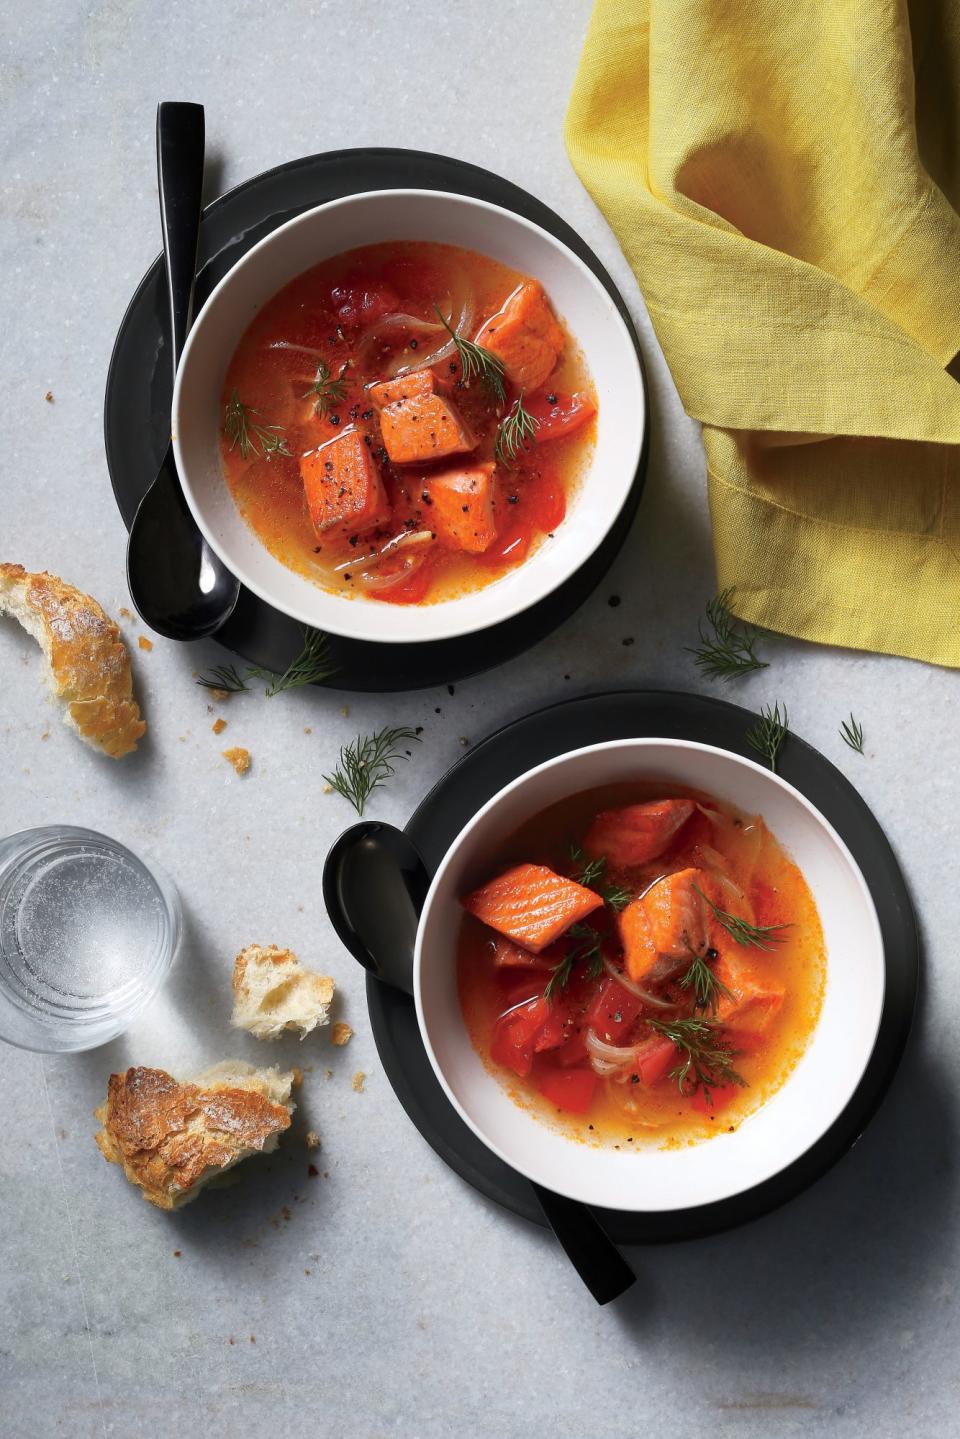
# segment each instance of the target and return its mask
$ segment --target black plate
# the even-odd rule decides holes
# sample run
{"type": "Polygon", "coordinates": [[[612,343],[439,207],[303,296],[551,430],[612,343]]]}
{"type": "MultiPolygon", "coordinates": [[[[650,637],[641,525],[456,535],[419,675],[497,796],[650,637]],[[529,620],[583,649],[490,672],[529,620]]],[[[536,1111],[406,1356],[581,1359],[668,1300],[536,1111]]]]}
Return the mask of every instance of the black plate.
{"type": "MultiPolygon", "coordinates": [[[[609,274],[583,239],[550,208],[521,188],[488,171],[448,157],[399,149],[369,148],[326,153],[292,161],[241,184],[205,208],[200,237],[197,307],[247,250],[281,224],[312,206],[352,193],[405,186],[459,193],[489,201],[524,216],[557,237],[585,262],[608,291],[627,326],[642,365],[640,348],[629,313],[609,274]]],[[[331,636],[332,658],[339,669],[324,685],[334,689],[383,692],[427,687],[475,674],[516,656],[551,633],[580,606],[609,569],[628,532],[642,492],[648,454],[649,416],[634,486],[610,533],[588,561],[557,590],[515,618],[469,637],[419,644],[386,645],[331,636]]],[[[168,443],[172,386],[166,336],[167,324],[161,258],[157,258],[142,280],[127,309],[116,340],[107,377],[104,420],[107,461],[115,497],[128,530],[140,499],[155,475],[168,443]]],[[[236,611],[216,639],[249,662],[282,672],[303,644],[298,624],[242,588],[236,611]]]]}
{"type": "MultiPolygon", "coordinates": [[[[880,825],[847,779],[812,747],[792,734],[782,748],[777,770],[815,805],[842,836],[863,872],[879,916],[885,951],[886,990],[876,1047],[856,1093],[835,1123],[807,1153],[778,1175],[740,1195],[719,1203],[655,1215],[603,1210],[605,1227],[620,1243],[645,1243],[701,1237],[758,1217],[790,1199],[826,1172],[855,1142],[875,1112],[893,1078],[907,1040],[919,986],[919,938],[911,900],[900,868],[880,825]]],[[[584,745],[628,737],[662,737],[704,742],[755,759],[743,736],[757,716],[726,702],[685,693],[626,691],[566,701],[514,722],[485,740],[453,766],[422,802],[406,827],[432,873],[461,828],[492,795],[524,771],[552,757],[584,745]]],[[[368,976],[367,1002],[379,1055],[396,1094],[418,1130],[444,1161],[479,1191],[529,1220],[545,1223],[527,1181],[488,1150],[459,1117],[436,1080],[422,1044],[412,1000],[368,976]]]]}

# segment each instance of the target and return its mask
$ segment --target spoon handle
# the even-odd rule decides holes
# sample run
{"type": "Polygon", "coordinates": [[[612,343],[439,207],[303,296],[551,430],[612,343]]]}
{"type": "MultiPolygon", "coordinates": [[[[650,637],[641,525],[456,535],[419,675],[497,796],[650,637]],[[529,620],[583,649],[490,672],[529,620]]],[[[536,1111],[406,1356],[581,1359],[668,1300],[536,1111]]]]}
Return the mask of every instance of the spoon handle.
{"type": "Polygon", "coordinates": [[[586,1205],[558,1194],[532,1181],[531,1185],[542,1210],[556,1238],[591,1295],[599,1305],[604,1305],[620,1296],[635,1283],[636,1276],[593,1213],[586,1205]]]}
{"type": "Polygon", "coordinates": [[[171,346],[174,376],[176,371],[192,318],[195,272],[201,210],[205,139],[204,109],[202,105],[186,102],[160,102],[157,113],[157,152],[161,221],[171,317],[171,346]]]}

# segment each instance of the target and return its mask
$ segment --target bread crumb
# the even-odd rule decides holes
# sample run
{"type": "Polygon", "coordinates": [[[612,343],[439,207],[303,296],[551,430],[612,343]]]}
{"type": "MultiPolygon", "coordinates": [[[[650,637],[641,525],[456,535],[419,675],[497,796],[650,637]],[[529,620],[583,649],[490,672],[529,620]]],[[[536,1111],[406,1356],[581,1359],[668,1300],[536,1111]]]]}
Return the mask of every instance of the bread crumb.
{"type": "Polygon", "coordinates": [[[311,1163],[308,1167],[308,1176],[312,1178],[319,1176],[319,1171],[315,1165],[311,1163]]]}
{"type": "Polygon", "coordinates": [[[178,1249],[173,1251],[173,1255],[178,1258],[181,1257],[182,1251],[178,1249]]]}
{"type": "Polygon", "coordinates": [[[45,401],[50,404],[54,404],[54,396],[52,391],[48,390],[45,394],[45,401]]]}
{"type": "Polygon", "coordinates": [[[345,717],[349,717],[350,713],[350,706],[344,706],[341,710],[341,714],[345,717]]]}
{"type": "Polygon", "coordinates": [[[464,736],[460,736],[459,742],[462,747],[468,747],[470,742],[468,738],[464,736]]]}
{"type": "Polygon", "coordinates": [[[149,652],[153,650],[154,646],[152,641],[146,635],[140,635],[138,638],[138,645],[141,650],[149,652]]]}
{"type": "Polygon", "coordinates": [[[136,618],[132,612],[125,606],[121,606],[118,611],[120,617],[133,623],[136,623],[136,618]]]}
{"type": "Polygon", "coordinates": [[[227,726],[227,721],[222,718],[218,718],[212,725],[212,729],[213,733],[218,735],[222,733],[227,726]]]}
{"type": "Polygon", "coordinates": [[[221,688],[209,688],[207,691],[208,696],[215,701],[223,701],[229,698],[229,691],[221,688]]]}
{"type": "Polygon", "coordinates": [[[307,734],[311,734],[312,732],[312,727],[307,726],[309,727],[304,727],[303,733],[307,734]]]}
{"type": "Polygon", "coordinates": [[[50,731],[45,731],[40,735],[41,741],[47,741],[50,737],[50,731]]]}
{"type": "Polygon", "coordinates": [[[302,1069],[298,1066],[293,1066],[292,1070],[293,1076],[293,1088],[299,1088],[303,1082],[303,1074],[302,1069]]]}
{"type": "Polygon", "coordinates": [[[333,1076],[333,1070],[328,1067],[325,1071],[325,1079],[330,1080],[333,1076]]]}
{"type": "Polygon", "coordinates": [[[352,1078],[352,1087],[353,1091],[359,1093],[363,1091],[366,1078],[366,1074],[361,1071],[357,1071],[352,1078]]]}
{"type": "Polygon", "coordinates": [[[349,1024],[343,1021],[339,1021],[333,1024],[331,1032],[331,1041],[334,1046],[341,1047],[347,1044],[352,1037],[354,1032],[349,1024]]]}
{"type": "Polygon", "coordinates": [[[244,775],[250,770],[251,758],[249,751],[242,747],[234,747],[222,752],[224,758],[231,764],[238,775],[244,775]]]}
{"type": "Polygon", "coordinates": [[[254,1344],[258,1341],[256,1341],[256,1336],[252,1334],[250,1336],[250,1341],[253,1345],[254,1344]]]}
{"type": "Polygon", "coordinates": [[[307,1148],[313,1150],[321,1147],[321,1141],[319,1136],[314,1130],[309,1130],[305,1137],[305,1143],[307,1148]]]}
{"type": "Polygon", "coordinates": [[[325,784],[322,788],[322,794],[329,794],[333,793],[333,788],[330,784],[325,784]]]}
{"type": "Polygon", "coordinates": [[[228,1340],[229,1344],[231,1345],[235,1345],[235,1337],[231,1335],[228,1340]]]}

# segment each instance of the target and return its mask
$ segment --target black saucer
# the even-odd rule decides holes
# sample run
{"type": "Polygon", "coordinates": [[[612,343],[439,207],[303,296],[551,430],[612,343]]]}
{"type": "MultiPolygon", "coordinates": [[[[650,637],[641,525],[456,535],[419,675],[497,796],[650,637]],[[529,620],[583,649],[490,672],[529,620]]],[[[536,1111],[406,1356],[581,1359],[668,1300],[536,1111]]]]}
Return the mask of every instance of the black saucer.
{"type": "MultiPolygon", "coordinates": [[[[826,1172],[855,1142],[875,1112],[893,1078],[907,1040],[919,986],[919,938],[910,896],[895,856],[879,824],[851,784],[828,760],[799,738],[790,735],[782,750],[777,770],[818,808],[844,839],[864,874],[879,916],[885,949],[886,990],[876,1047],[856,1093],[830,1130],[794,1164],[763,1184],[721,1203],[651,1216],[602,1210],[605,1227],[618,1243],[645,1243],[701,1237],[758,1217],[790,1199],[826,1172]]],[[[422,802],[405,828],[433,872],[454,838],[485,800],[522,772],[567,750],[612,739],[649,736],[702,741],[755,759],[742,737],[757,716],[728,703],[685,693],[624,691],[566,701],[514,722],[485,740],[453,766],[422,802]]],[[[447,1164],[482,1193],[533,1222],[544,1223],[528,1182],[491,1153],[461,1120],[436,1081],[421,1041],[412,1000],[369,976],[366,999],[379,1054],[395,1092],[421,1134],[447,1164]]]]}
{"type": "MultiPolygon", "coordinates": [[[[451,158],[418,151],[370,148],[326,153],[292,161],[241,184],[205,208],[199,244],[198,308],[227,271],[261,238],[309,207],[349,194],[385,188],[412,187],[460,193],[484,199],[522,215],[556,236],[584,261],[604,285],[626,323],[642,365],[640,347],[628,311],[609,274],[582,238],[550,208],[521,188],[488,171],[451,158]]],[[[587,562],[556,591],[519,616],[469,637],[421,644],[387,645],[331,637],[331,653],[338,672],[323,684],[332,689],[382,692],[426,687],[466,677],[507,661],[546,637],[580,606],[609,569],[627,534],[642,493],[648,453],[649,423],[632,491],[608,536],[587,562]]],[[[171,384],[161,258],[147,272],[129,304],[116,339],[107,377],[104,420],[107,463],[117,503],[128,530],[140,499],[154,477],[168,443],[171,384]]],[[[252,663],[282,672],[302,645],[299,626],[243,588],[235,613],[216,637],[220,643],[252,663]]]]}

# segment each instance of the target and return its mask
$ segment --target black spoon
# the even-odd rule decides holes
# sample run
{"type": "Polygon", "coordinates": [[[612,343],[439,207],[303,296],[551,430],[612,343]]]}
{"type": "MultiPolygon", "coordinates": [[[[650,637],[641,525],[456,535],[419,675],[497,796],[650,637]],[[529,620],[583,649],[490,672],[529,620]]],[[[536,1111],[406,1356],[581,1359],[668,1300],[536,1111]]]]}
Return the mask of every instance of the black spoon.
{"type": "MultiPolygon", "coordinates": [[[[359,962],[380,980],[408,994],[413,994],[413,957],[420,912],[429,886],[429,875],[417,849],[402,831],[379,821],[365,821],[350,828],[334,843],[326,859],[323,875],[323,896],[330,919],[341,941],[359,962]]],[[[530,1182],[553,1232],[598,1304],[608,1303],[634,1284],[636,1277],[588,1207],[530,1182]]]]}
{"type": "MultiPolygon", "coordinates": [[[[138,506],[127,543],[127,583],[137,611],[151,629],[175,641],[197,639],[215,633],[230,616],[237,602],[240,584],[206,543],[185,502],[170,443],[155,479],[138,506]]],[[[192,317],[197,248],[201,214],[205,135],[203,106],[191,103],[163,102],[157,108],[158,181],[165,261],[171,314],[171,350],[175,375],[192,317]]]]}

